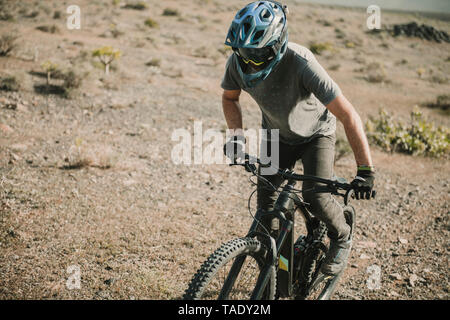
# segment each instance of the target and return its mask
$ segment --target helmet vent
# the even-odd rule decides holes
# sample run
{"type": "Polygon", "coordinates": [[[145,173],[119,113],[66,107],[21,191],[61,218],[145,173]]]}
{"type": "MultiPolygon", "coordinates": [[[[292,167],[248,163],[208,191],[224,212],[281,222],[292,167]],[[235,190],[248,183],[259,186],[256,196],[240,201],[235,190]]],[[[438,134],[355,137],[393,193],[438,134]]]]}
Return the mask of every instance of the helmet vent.
{"type": "Polygon", "coordinates": [[[242,18],[247,11],[248,11],[248,7],[244,7],[243,9],[238,12],[236,16],[238,19],[242,18]]]}
{"type": "Polygon", "coordinates": [[[264,30],[261,30],[257,31],[254,35],[253,40],[257,41],[259,43],[260,38],[262,38],[264,34],[264,30]]]}
{"type": "Polygon", "coordinates": [[[245,35],[247,35],[251,27],[252,26],[248,23],[244,23],[243,27],[243,31],[245,35]]]}
{"type": "Polygon", "coordinates": [[[269,19],[272,15],[269,10],[265,9],[263,9],[260,14],[260,16],[261,20],[265,21],[269,20],[269,19]]]}

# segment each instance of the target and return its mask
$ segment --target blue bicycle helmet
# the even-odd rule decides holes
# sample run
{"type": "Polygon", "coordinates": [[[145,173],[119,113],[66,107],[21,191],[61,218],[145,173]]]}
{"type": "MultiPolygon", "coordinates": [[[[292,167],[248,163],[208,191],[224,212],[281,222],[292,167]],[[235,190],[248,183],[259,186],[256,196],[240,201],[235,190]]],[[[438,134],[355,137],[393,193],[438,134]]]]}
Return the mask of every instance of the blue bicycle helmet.
{"type": "Polygon", "coordinates": [[[255,1],[246,6],[237,13],[229,29],[225,44],[232,47],[234,52],[238,57],[238,71],[246,87],[253,87],[266,78],[281,59],[286,51],[288,40],[286,7],[275,1],[255,1]]]}

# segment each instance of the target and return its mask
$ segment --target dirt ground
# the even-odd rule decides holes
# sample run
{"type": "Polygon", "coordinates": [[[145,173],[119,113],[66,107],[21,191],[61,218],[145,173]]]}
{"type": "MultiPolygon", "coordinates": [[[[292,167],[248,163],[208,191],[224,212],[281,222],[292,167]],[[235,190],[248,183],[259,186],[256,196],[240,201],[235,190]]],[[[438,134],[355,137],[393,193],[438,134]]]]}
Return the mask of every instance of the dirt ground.
{"type": "MultiPolygon", "coordinates": [[[[170,156],[175,143],[171,138],[175,129],[185,129],[193,133],[194,121],[202,121],[204,130],[211,128],[224,131],[226,127],[222,112],[220,82],[229,52],[223,44],[228,27],[236,11],[246,3],[237,0],[147,1],[145,10],[122,8],[125,3],[117,1],[70,1],[81,8],[81,30],[66,29],[66,6],[62,1],[6,1],[11,18],[0,21],[0,34],[17,34],[17,47],[6,57],[0,57],[0,76],[15,76],[21,86],[18,92],[0,91],[0,299],[178,299],[192,276],[209,254],[222,243],[245,234],[252,220],[247,210],[247,200],[253,189],[244,170],[224,164],[174,164],[170,156]],[[73,69],[84,77],[81,86],[71,92],[69,98],[36,92],[36,86],[45,84],[42,67],[44,61],[56,62],[61,70],[73,69]],[[112,46],[122,52],[107,77],[91,51],[102,46],[112,46]],[[66,284],[74,272],[69,266],[79,267],[81,287],[70,290],[66,284]],[[40,31],[36,27],[57,25],[56,33],[40,31]],[[148,26],[143,22],[149,18],[159,26],[148,26]]],[[[449,299],[449,210],[450,168],[447,160],[387,153],[374,146],[371,151],[378,171],[376,184],[378,195],[375,201],[353,203],[357,211],[357,230],[349,265],[336,292],[335,299],[449,299]],[[380,282],[376,289],[367,283],[373,280],[373,270],[380,270],[380,282]]],[[[450,44],[403,37],[393,38],[386,33],[372,34],[367,33],[365,10],[302,4],[286,0],[290,8],[289,40],[309,47],[312,42],[329,42],[333,48],[316,56],[365,120],[383,107],[399,118],[407,119],[413,106],[435,101],[437,96],[449,93],[450,44]],[[382,82],[367,81],[366,67],[374,62],[380,64],[385,78],[382,82]]],[[[410,14],[390,13],[382,11],[382,25],[415,21],[450,32],[450,23],[410,14]]],[[[259,129],[261,115],[258,106],[244,93],[242,99],[245,127],[259,129]]],[[[355,163],[351,153],[336,161],[336,174],[350,179],[355,173],[355,163]]],[[[438,125],[449,126],[448,115],[422,107],[423,113],[438,125]]]]}

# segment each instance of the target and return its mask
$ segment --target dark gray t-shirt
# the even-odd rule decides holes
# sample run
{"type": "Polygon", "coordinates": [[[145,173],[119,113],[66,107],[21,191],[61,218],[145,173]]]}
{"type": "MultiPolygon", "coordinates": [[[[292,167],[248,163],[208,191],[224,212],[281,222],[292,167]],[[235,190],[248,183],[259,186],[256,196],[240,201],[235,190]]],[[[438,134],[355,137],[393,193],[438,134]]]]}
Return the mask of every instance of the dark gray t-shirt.
{"type": "Polygon", "coordinates": [[[224,90],[237,90],[241,89],[249,93],[258,104],[262,112],[262,128],[267,129],[279,129],[280,141],[291,145],[305,143],[318,136],[334,134],[336,127],[336,118],[324,107],[341,94],[341,90],[318,62],[310,50],[300,45],[290,42],[285,54],[266,79],[252,88],[245,87],[237,69],[237,58],[235,54],[231,55],[227,61],[225,74],[221,85],[224,90]]]}

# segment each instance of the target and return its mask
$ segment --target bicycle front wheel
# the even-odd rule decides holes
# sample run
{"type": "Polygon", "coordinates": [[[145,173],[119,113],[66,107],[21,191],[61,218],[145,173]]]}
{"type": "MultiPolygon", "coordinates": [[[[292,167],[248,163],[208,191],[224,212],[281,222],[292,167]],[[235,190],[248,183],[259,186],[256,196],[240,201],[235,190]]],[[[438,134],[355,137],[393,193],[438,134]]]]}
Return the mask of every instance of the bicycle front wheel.
{"type": "MultiPolygon", "coordinates": [[[[259,276],[266,265],[267,248],[263,243],[256,239],[252,238],[239,238],[230,241],[224,244],[215,251],[203,264],[191,281],[184,295],[183,299],[187,300],[198,299],[234,299],[245,300],[251,298],[259,276]]],[[[275,292],[276,278],[275,268],[271,268],[269,280],[263,292],[262,299],[274,299],[275,292]]]]}

